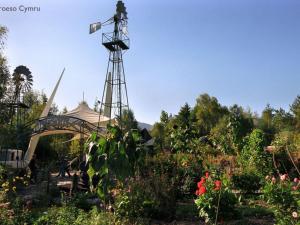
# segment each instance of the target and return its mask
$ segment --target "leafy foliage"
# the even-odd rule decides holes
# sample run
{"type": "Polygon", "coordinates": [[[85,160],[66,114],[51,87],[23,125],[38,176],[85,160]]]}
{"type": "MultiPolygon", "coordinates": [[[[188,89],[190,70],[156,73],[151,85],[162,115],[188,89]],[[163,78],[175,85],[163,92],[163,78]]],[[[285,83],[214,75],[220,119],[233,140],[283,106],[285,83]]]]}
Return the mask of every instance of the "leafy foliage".
{"type": "Polygon", "coordinates": [[[228,111],[226,107],[222,107],[219,103],[217,99],[214,97],[212,97],[207,94],[203,94],[198,97],[196,101],[197,101],[196,105],[194,109],[195,112],[196,122],[198,126],[199,132],[201,135],[205,135],[209,133],[210,131],[218,122],[228,111]]]}
{"type": "Polygon", "coordinates": [[[204,219],[206,223],[213,223],[216,219],[221,220],[232,218],[236,215],[235,203],[236,205],[237,201],[235,195],[230,191],[228,180],[225,178],[221,179],[217,176],[214,176],[206,174],[206,176],[201,178],[201,181],[198,182],[197,185],[199,189],[196,192],[197,197],[195,201],[199,211],[199,216],[204,219]]]}
{"type": "Polygon", "coordinates": [[[271,205],[275,215],[276,220],[276,224],[282,225],[289,224],[298,224],[299,222],[300,204],[299,197],[300,199],[300,193],[299,189],[300,185],[298,178],[296,182],[292,182],[287,179],[287,175],[281,175],[279,182],[275,177],[270,178],[269,176],[267,179],[265,185],[263,189],[263,198],[271,205]]]}
{"type": "Polygon", "coordinates": [[[123,110],[122,113],[122,118],[120,119],[118,119],[118,121],[124,132],[128,132],[134,129],[138,129],[138,123],[136,119],[132,110],[128,109],[129,110],[123,110]]]}
{"type": "Polygon", "coordinates": [[[243,167],[245,171],[252,172],[256,173],[260,175],[265,175],[270,173],[272,169],[272,160],[271,155],[264,150],[265,144],[265,139],[263,131],[262,131],[258,129],[254,129],[251,134],[247,137],[245,145],[242,151],[240,159],[240,163],[243,167]]]}
{"type": "Polygon", "coordinates": [[[261,187],[262,186],[261,181],[261,177],[253,173],[241,173],[243,174],[233,175],[232,178],[232,183],[234,188],[240,190],[242,193],[247,194],[252,194],[259,190],[261,187]]]}
{"type": "Polygon", "coordinates": [[[129,131],[123,136],[121,129],[117,126],[112,126],[108,125],[107,130],[107,135],[104,137],[97,137],[95,133],[91,136],[87,142],[90,146],[88,157],[89,166],[88,173],[90,177],[90,183],[93,184],[93,189],[98,192],[99,197],[105,201],[107,200],[110,189],[115,186],[115,181],[125,182],[124,179],[134,174],[141,162],[141,157],[144,152],[143,146],[139,145],[140,141],[140,136],[138,131],[129,131]]]}

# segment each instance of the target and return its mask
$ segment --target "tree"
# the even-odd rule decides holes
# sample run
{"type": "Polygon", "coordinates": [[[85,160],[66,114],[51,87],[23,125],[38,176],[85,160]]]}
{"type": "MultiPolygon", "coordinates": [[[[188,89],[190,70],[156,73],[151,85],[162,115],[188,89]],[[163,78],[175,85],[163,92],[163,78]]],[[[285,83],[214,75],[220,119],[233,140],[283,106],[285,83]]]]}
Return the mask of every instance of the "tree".
{"type": "Polygon", "coordinates": [[[272,127],[272,121],[274,114],[273,115],[274,110],[273,107],[272,109],[268,103],[267,105],[263,111],[262,114],[261,118],[262,122],[262,127],[263,127],[268,130],[270,130],[272,127]]]}
{"type": "Polygon", "coordinates": [[[263,111],[262,112],[261,118],[259,119],[259,123],[258,127],[264,131],[266,135],[267,143],[269,144],[272,140],[274,138],[275,130],[273,123],[273,121],[275,109],[273,109],[268,103],[267,105],[263,111]]]}
{"type": "Polygon", "coordinates": [[[79,156],[81,151],[80,146],[80,140],[78,139],[74,140],[72,140],[70,144],[70,153],[72,158],[77,157],[79,156]]]}
{"type": "Polygon", "coordinates": [[[288,131],[292,130],[293,124],[293,117],[290,113],[285,111],[284,109],[280,108],[279,110],[275,110],[274,116],[272,121],[275,129],[277,133],[281,131],[288,131]]]}
{"type": "Polygon", "coordinates": [[[228,113],[228,111],[226,107],[222,107],[219,103],[217,99],[214,97],[212,97],[207,94],[203,94],[198,97],[196,101],[195,112],[196,121],[199,131],[200,135],[207,135],[210,131],[218,122],[224,115],[228,113]]]}
{"type": "Polygon", "coordinates": [[[6,37],[8,31],[7,27],[3,26],[0,25],[0,50],[4,49],[3,48],[5,43],[4,40],[6,37]]]}
{"type": "Polygon", "coordinates": [[[294,121],[295,126],[298,132],[300,131],[300,95],[298,95],[291,106],[290,107],[291,112],[293,113],[294,121]]]}
{"type": "Polygon", "coordinates": [[[126,109],[122,111],[122,116],[121,120],[119,119],[118,119],[121,126],[124,132],[127,132],[133,129],[138,129],[138,123],[134,115],[134,112],[130,109],[126,109]]]}
{"type": "Polygon", "coordinates": [[[166,111],[162,110],[160,118],[160,122],[166,125],[169,121],[170,119],[170,117],[166,111]]]}
{"type": "Polygon", "coordinates": [[[184,103],[186,104],[182,107],[181,108],[176,118],[176,120],[179,126],[183,128],[190,128],[191,126],[191,107],[187,104],[189,103],[184,103]]]}
{"type": "Polygon", "coordinates": [[[248,172],[252,172],[256,173],[260,175],[265,175],[269,174],[272,170],[272,156],[263,149],[266,145],[266,141],[265,136],[263,131],[255,128],[247,138],[247,141],[242,151],[240,163],[244,170],[248,172]]]}
{"type": "Polygon", "coordinates": [[[243,142],[244,137],[253,129],[253,121],[250,115],[244,112],[243,108],[238,106],[239,105],[232,105],[234,106],[230,107],[229,122],[228,126],[230,129],[230,133],[232,138],[232,142],[236,153],[239,153],[240,149],[242,148],[243,142]]]}
{"type": "Polygon", "coordinates": [[[160,117],[160,122],[155,123],[151,131],[151,135],[155,140],[155,148],[160,151],[170,146],[170,139],[169,135],[173,124],[173,119],[166,111],[162,110],[160,117]]]}
{"type": "Polygon", "coordinates": [[[213,127],[209,136],[209,140],[211,140],[213,146],[222,153],[225,154],[230,154],[234,153],[235,147],[233,142],[233,138],[232,131],[233,131],[229,125],[230,124],[229,117],[230,116],[226,115],[222,118],[221,118],[214,128],[213,127]]]}
{"type": "Polygon", "coordinates": [[[160,151],[164,149],[165,135],[165,128],[163,124],[164,123],[156,122],[153,126],[152,130],[151,131],[151,135],[154,139],[155,137],[155,147],[159,149],[160,151]]]}
{"type": "Polygon", "coordinates": [[[185,105],[181,107],[181,108],[178,114],[175,118],[175,126],[172,127],[171,132],[171,147],[172,151],[176,152],[180,151],[183,152],[196,153],[196,149],[198,132],[195,129],[192,122],[193,122],[193,114],[190,106],[186,103],[185,104],[185,105]]]}
{"type": "MultiPolygon", "coordinates": [[[[10,74],[8,69],[7,62],[6,58],[3,56],[3,52],[2,51],[4,47],[4,42],[7,32],[7,28],[0,25],[0,103],[3,101],[7,93],[8,86],[10,78],[10,74]]],[[[8,115],[8,109],[4,107],[1,106],[0,109],[0,127],[1,129],[1,124],[4,124],[8,122],[8,119],[6,115],[8,115]]]]}
{"type": "Polygon", "coordinates": [[[46,102],[44,102],[45,98],[48,98],[42,92],[42,94],[37,91],[29,91],[31,92],[27,92],[24,96],[24,103],[30,108],[25,112],[26,116],[26,122],[34,121],[35,120],[39,118],[46,104],[46,102]]]}

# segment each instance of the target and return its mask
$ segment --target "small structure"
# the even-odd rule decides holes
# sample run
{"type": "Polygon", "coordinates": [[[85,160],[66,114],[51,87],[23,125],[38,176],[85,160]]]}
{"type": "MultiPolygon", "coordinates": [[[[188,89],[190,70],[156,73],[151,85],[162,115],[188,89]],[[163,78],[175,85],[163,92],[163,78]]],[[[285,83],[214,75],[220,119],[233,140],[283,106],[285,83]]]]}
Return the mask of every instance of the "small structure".
{"type": "Polygon", "coordinates": [[[6,162],[7,161],[18,161],[22,159],[23,157],[23,152],[22,150],[14,149],[2,149],[4,150],[0,150],[0,161],[6,162]]]}

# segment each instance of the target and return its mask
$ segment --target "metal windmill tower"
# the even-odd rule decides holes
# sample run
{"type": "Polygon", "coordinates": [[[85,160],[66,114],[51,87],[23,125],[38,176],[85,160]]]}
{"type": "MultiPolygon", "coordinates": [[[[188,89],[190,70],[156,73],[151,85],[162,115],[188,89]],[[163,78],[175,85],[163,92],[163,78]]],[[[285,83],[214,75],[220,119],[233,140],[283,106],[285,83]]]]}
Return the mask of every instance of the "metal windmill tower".
{"type": "Polygon", "coordinates": [[[111,119],[114,118],[122,118],[122,111],[125,109],[129,109],[127,90],[123,62],[123,52],[129,49],[129,39],[127,36],[127,21],[128,19],[126,9],[122,1],[118,1],[116,7],[116,11],[115,15],[103,23],[98,22],[90,25],[90,34],[95,32],[101,28],[101,26],[112,25],[113,23],[114,27],[113,32],[107,33],[102,33],[102,43],[105,48],[109,51],[109,56],[105,81],[100,108],[100,114],[111,119]]]}

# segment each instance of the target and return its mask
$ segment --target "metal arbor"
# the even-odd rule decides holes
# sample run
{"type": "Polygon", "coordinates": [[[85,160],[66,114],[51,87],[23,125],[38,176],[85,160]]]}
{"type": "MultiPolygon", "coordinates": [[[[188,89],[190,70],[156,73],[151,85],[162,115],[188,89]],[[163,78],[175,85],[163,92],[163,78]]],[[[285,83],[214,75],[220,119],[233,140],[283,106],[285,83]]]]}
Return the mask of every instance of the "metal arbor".
{"type": "Polygon", "coordinates": [[[107,69],[105,82],[103,91],[100,109],[100,114],[111,119],[114,118],[122,118],[122,111],[125,109],[129,109],[127,90],[124,70],[123,61],[123,52],[129,49],[129,39],[127,36],[127,15],[126,8],[122,1],[118,1],[116,7],[116,14],[110,19],[103,23],[95,23],[90,25],[90,33],[93,33],[98,30],[103,26],[107,25],[114,24],[114,31],[110,33],[102,33],[102,43],[109,52],[109,57],[107,69]]]}

